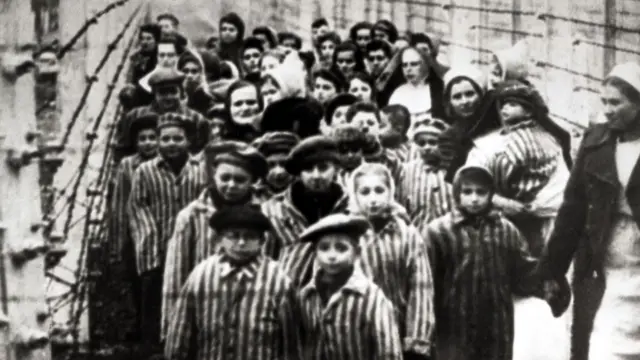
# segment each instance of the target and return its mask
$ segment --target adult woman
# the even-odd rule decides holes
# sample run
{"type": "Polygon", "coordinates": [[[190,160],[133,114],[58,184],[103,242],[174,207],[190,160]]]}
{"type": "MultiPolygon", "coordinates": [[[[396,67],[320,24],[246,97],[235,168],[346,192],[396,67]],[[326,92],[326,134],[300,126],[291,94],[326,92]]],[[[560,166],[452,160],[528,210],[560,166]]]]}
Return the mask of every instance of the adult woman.
{"type": "Polygon", "coordinates": [[[340,37],[337,33],[333,32],[329,32],[322,35],[318,38],[318,51],[319,59],[318,64],[319,68],[329,69],[331,67],[335,50],[338,45],[342,42],[340,37]]]}
{"type": "Polygon", "coordinates": [[[229,115],[230,122],[228,128],[227,137],[232,140],[237,140],[251,142],[260,135],[260,128],[261,112],[263,108],[261,98],[259,95],[259,90],[255,84],[242,80],[238,80],[231,85],[228,90],[225,107],[229,115]]]}
{"type": "Polygon", "coordinates": [[[349,42],[344,42],[336,46],[333,54],[332,67],[339,70],[345,78],[350,79],[353,74],[357,72],[365,72],[366,68],[363,56],[356,44],[349,42]]]}
{"type": "Polygon", "coordinates": [[[237,67],[241,67],[241,53],[240,53],[244,38],[245,26],[244,22],[238,14],[231,12],[221,18],[219,24],[220,34],[218,54],[221,59],[230,61],[237,67]]]}
{"type": "Polygon", "coordinates": [[[602,94],[605,115],[609,123],[595,126],[587,131],[583,140],[564,195],[564,200],[557,216],[553,232],[540,261],[539,272],[547,282],[547,290],[554,290],[555,298],[561,298],[569,291],[564,277],[575,255],[573,282],[574,306],[572,333],[572,359],[579,360],[636,359],[640,357],[640,303],[637,299],[640,292],[640,196],[640,174],[637,163],[640,153],[640,65],[632,62],[617,65],[605,79],[602,94]]]}
{"type": "Polygon", "coordinates": [[[348,92],[352,94],[357,97],[360,101],[367,102],[377,103],[377,97],[374,80],[366,73],[356,72],[352,77],[349,82],[348,92]]]}

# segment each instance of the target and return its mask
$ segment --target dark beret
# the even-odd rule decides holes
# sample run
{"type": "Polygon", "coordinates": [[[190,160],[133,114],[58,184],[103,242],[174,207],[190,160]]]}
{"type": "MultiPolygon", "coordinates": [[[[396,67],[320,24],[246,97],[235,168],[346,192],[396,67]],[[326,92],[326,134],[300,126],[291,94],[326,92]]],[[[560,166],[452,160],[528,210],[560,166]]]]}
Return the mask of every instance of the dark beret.
{"type": "Polygon", "coordinates": [[[331,138],[324,135],[316,135],[303,140],[294,147],[287,158],[285,165],[286,171],[293,175],[298,175],[307,164],[323,161],[332,161],[338,163],[340,159],[336,142],[331,138]]]}
{"type": "Polygon", "coordinates": [[[252,37],[247,37],[244,41],[242,45],[242,49],[243,53],[246,49],[256,49],[260,51],[260,52],[264,52],[264,49],[262,41],[259,38],[251,36],[252,37]]]}
{"type": "MultiPolygon", "coordinates": [[[[200,67],[204,67],[199,57],[191,51],[187,50],[179,57],[177,65],[178,69],[182,69],[186,64],[190,62],[194,62],[200,66],[200,67]]],[[[204,71],[204,69],[201,70],[204,71]]]]}
{"type": "Polygon", "coordinates": [[[253,144],[265,157],[275,154],[289,154],[292,149],[299,143],[299,137],[291,132],[286,132],[269,132],[254,141],[253,144]]]}
{"type": "Polygon", "coordinates": [[[255,148],[239,141],[223,141],[216,145],[208,145],[205,151],[205,157],[207,162],[211,167],[222,163],[226,163],[241,167],[253,175],[257,179],[262,178],[268,173],[268,166],[265,157],[255,148]]]}
{"type": "Polygon", "coordinates": [[[262,132],[286,131],[297,134],[301,139],[320,134],[320,125],[323,114],[323,109],[321,104],[315,100],[310,98],[285,98],[268,105],[263,114],[261,125],[262,132]]]}
{"type": "Polygon", "coordinates": [[[234,206],[224,207],[213,214],[209,221],[209,226],[218,232],[231,228],[239,228],[255,230],[261,232],[272,231],[272,226],[270,220],[263,214],[259,206],[255,205],[238,205],[234,206]]]}
{"type": "Polygon", "coordinates": [[[370,223],[366,218],[359,216],[338,213],[326,216],[307,228],[300,236],[300,242],[314,242],[324,235],[338,233],[350,235],[353,242],[358,242],[359,238],[367,232],[370,227],[370,223]]]}
{"type": "Polygon", "coordinates": [[[325,120],[328,125],[331,125],[331,121],[334,113],[337,108],[343,106],[349,106],[357,102],[358,102],[358,98],[351,94],[347,93],[343,93],[338,95],[328,103],[325,112],[325,120]]]}
{"type": "Polygon", "coordinates": [[[149,84],[152,88],[157,87],[173,85],[182,85],[185,76],[177,70],[172,68],[158,68],[150,77],[148,81],[149,84]]]}

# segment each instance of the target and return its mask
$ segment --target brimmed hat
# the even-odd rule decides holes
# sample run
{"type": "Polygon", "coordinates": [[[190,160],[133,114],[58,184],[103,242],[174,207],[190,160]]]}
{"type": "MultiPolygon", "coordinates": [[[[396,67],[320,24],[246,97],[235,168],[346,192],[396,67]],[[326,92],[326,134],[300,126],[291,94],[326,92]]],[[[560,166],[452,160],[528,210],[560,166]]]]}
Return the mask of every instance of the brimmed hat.
{"type": "Polygon", "coordinates": [[[182,73],[175,69],[171,68],[159,68],[154,70],[153,74],[149,77],[148,82],[149,86],[153,89],[160,87],[167,86],[175,85],[182,86],[185,77],[182,73]]]}
{"type": "Polygon", "coordinates": [[[217,232],[231,228],[239,228],[255,230],[259,232],[266,232],[272,230],[272,225],[269,219],[264,215],[259,206],[253,205],[241,205],[239,206],[233,206],[225,207],[215,212],[211,217],[209,221],[209,226],[217,232]]]}
{"type": "Polygon", "coordinates": [[[323,161],[330,161],[338,163],[340,159],[336,142],[332,139],[323,135],[318,135],[303,140],[295,147],[292,150],[287,158],[285,165],[285,169],[292,175],[298,175],[307,164],[323,161]]]}
{"type": "Polygon", "coordinates": [[[300,235],[299,240],[301,242],[316,242],[321,237],[325,235],[334,233],[347,234],[352,238],[352,240],[357,242],[361,236],[365,234],[370,229],[370,223],[366,218],[359,216],[343,214],[332,214],[321,219],[309,227],[300,235]]]}
{"type": "Polygon", "coordinates": [[[205,149],[205,157],[208,169],[222,163],[226,163],[241,167],[251,173],[255,178],[259,179],[265,176],[268,170],[266,159],[258,150],[251,146],[239,141],[225,140],[227,141],[220,141],[214,144],[209,144],[205,149]]]}
{"type": "Polygon", "coordinates": [[[185,130],[187,137],[193,140],[196,130],[196,126],[195,122],[190,119],[186,116],[179,113],[170,112],[161,115],[158,119],[158,123],[157,128],[159,130],[168,127],[179,127],[185,130]]]}
{"type": "Polygon", "coordinates": [[[291,132],[270,132],[253,141],[252,145],[255,147],[266,157],[276,154],[289,154],[294,147],[299,143],[299,137],[291,132]]]}

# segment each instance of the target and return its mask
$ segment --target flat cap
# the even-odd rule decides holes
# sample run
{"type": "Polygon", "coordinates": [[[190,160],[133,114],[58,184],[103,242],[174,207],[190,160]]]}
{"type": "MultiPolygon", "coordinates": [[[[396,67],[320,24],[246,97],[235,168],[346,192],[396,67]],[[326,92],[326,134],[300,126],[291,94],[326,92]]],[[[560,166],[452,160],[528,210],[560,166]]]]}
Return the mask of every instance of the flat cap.
{"type": "Polygon", "coordinates": [[[332,214],[321,219],[307,228],[300,236],[299,240],[302,242],[315,242],[322,236],[329,234],[333,234],[337,233],[350,235],[355,242],[370,229],[370,222],[364,217],[346,214],[332,214]]]}
{"type": "Polygon", "coordinates": [[[338,163],[340,158],[336,142],[331,138],[324,135],[316,135],[303,140],[294,147],[286,160],[285,167],[288,172],[293,175],[298,175],[307,165],[322,161],[332,161],[338,163]]]}
{"type": "Polygon", "coordinates": [[[307,98],[285,98],[268,105],[263,114],[261,125],[263,132],[282,131],[286,131],[296,133],[300,138],[304,138],[320,134],[320,125],[323,115],[323,109],[322,104],[313,99],[307,98]]]}
{"type": "Polygon", "coordinates": [[[213,214],[209,220],[209,226],[218,232],[230,228],[239,228],[255,230],[261,232],[271,231],[272,225],[269,219],[264,215],[259,206],[255,205],[237,205],[235,206],[224,207],[213,214]]]}
{"type": "Polygon", "coordinates": [[[153,88],[156,87],[172,85],[182,85],[185,76],[177,70],[172,68],[157,68],[154,72],[150,77],[148,81],[149,85],[153,88]]]}
{"type": "Polygon", "coordinates": [[[284,153],[288,155],[290,152],[300,141],[298,136],[290,132],[279,131],[277,132],[269,132],[254,140],[253,144],[263,155],[267,157],[271,155],[284,153]]]}
{"type": "Polygon", "coordinates": [[[188,137],[192,137],[196,130],[196,126],[195,122],[186,116],[182,114],[173,112],[169,112],[161,115],[158,119],[158,123],[157,128],[160,129],[167,127],[179,127],[185,130],[188,137]]]}
{"type": "Polygon", "coordinates": [[[231,164],[243,168],[257,178],[262,178],[267,174],[268,166],[265,157],[254,147],[242,142],[228,140],[208,145],[205,151],[205,156],[208,166],[215,166],[222,163],[231,164]]]}

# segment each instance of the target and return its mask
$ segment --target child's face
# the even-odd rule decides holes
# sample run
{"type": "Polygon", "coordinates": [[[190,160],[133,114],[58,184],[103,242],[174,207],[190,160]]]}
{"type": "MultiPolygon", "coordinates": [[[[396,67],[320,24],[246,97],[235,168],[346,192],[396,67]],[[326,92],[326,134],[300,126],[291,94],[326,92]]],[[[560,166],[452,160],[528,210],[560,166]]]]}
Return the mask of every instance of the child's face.
{"type": "Polygon", "coordinates": [[[459,116],[466,118],[473,115],[480,102],[480,94],[475,89],[472,83],[467,80],[461,80],[452,85],[450,93],[450,102],[452,110],[459,116]]]}
{"type": "Polygon", "coordinates": [[[366,216],[373,217],[382,214],[390,205],[391,196],[389,186],[383,177],[378,175],[365,175],[357,178],[355,185],[355,199],[357,203],[366,216]]]}
{"type": "Polygon", "coordinates": [[[285,169],[284,164],[286,160],[287,156],[286,154],[275,154],[267,157],[267,162],[269,167],[269,171],[266,177],[266,182],[274,189],[278,190],[282,190],[286,188],[291,182],[293,178],[285,169]]]}
{"type": "Polygon", "coordinates": [[[332,99],[337,95],[337,90],[335,86],[332,82],[319,76],[314,79],[314,88],[313,95],[315,99],[322,103],[326,103],[332,99]]]}
{"type": "Polygon", "coordinates": [[[372,102],[372,90],[370,85],[362,80],[358,78],[353,78],[350,82],[349,92],[355,96],[361,101],[372,102]]]}
{"type": "Polygon", "coordinates": [[[272,103],[277,101],[282,98],[282,94],[278,86],[272,81],[268,80],[262,85],[260,89],[262,98],[263,99],[263,103],[265,107],[272,103]]]}
{"type": "Polygon", "coordinates": [[[335,110],[332,116],[332,121],[331,123],[334,128],[338,127],[342,125],[346,124],[346,114],[348,110],[349,106],[350,105],[347,105],[343,106],[338,106],[335,110]]]}
{"type": "Polygon", "coordinates": [[[253,48],[248,48],[243,52],[242,57],[242,63],[245,70],[248,74],[258,73],[260,70],[260,59],[262,55],[259,49],[253,48]]]}
{"type": "Polygon", "coordinates": [[[272,56],[263,56],[261,61],[260,68],[262,74],[266,73],[266,72],[275,68],[280,64],[280,62],[276,57],[272,56]]]}
{"type": "Polygon", "coordinates": [[[341,154],[344,167],[348,169],[354,169],[362,163],[363,155],[362,149],[357,146],[353,146],[349,144],[339,144],[339,150],[341,154]]]}
{"type": "Polygon", "coordinates": [[[501,105],[500,113],[503,124],[508,124],[516,122],[523,119],[529,118],[531,115],[529,111],[521,104],[514,101],[506,101],[501,105]]]}
{"type": "Polygon", "coordinates": [[[322,161],[311,164],[301,171],[300,178],[305,188],[313,192],[320,192],[320,193],[328,191],[336,176],[336,166],[332,162],[326,161],[322,161]]]}
{"type": "Polygon", "coordinates": [[[338,68],[346,78],[350,78],[353,73],[354,73],[356,65],[356,57],[355,53],[351,50],[343,50],[338,53],[336,57],[336,65],[338,68]]]}
{"type": "Polygon", "coordinates": [[[439,154],[439,150],[438,146],[439,140],[437,134],[425,133],[420,133],[415,136],[414,140],[414,144],[419,148],[422,158],[426,160],[433,160],[438,158],[439,154]]]}
{"type": "Polygon", "coordinates": [[[234,202],[244,198],[250,193],[253,180],[251,174],[244,168],[234,165],[226,163],[220,163],[214,168],[213,179],[214,185],[219,194],[226,200],[230,202],[234,202]]]}
{"type": "Polygon", "coordinates": [[[146,157],[151,156],[157,151],[158,145],[158,141],[157,134],[155,129],[144,129],[139,132],[136,140],[138,152],[142,155],[146,157]]]}
{"type": "Polygon", "coordinates": [[[354,266],[357,255],[357,248],[350,236],[346,234],[334,233],[336,234],[327,234],[322,236],[317,243],[316,248],[316,260],[321,269],[329,275],[333,275],[341,273],[354,266]]]}
{"type": "Polygon", "coordinates": [[[380,126],[379,121],[375,113],[362,111],[355,114],[351,121],[352,125],[360,129],[365,133],[369,133],[378,136],[380,131],[380,126]]]}
{"type": "Polygon", "coordinates": [[[474,182],[463,180],[460,187],[460,207],[470,214],[474,215],[482,212],[486,210],[490,204],[490,192],[487,187],[474,182]]]}
{"type": "Polygon", "coordinates": [[[219,235],[221,239],[221,245],[227,255],[233,259],[239,261],[245,261],[255,257],[261,253],[262,245],[262,234],[255,230],[243,228],[231,228],[223,230],[219,235]]]}
{"type": "Polygon", "coordinates": [[[170,127],[165,127],[160,130],[159,137],[158,149],[164,158],[169,159],[175,159],[187,153],[190,145],[184,129],[179,127],[169,126],[170,127]]]}

